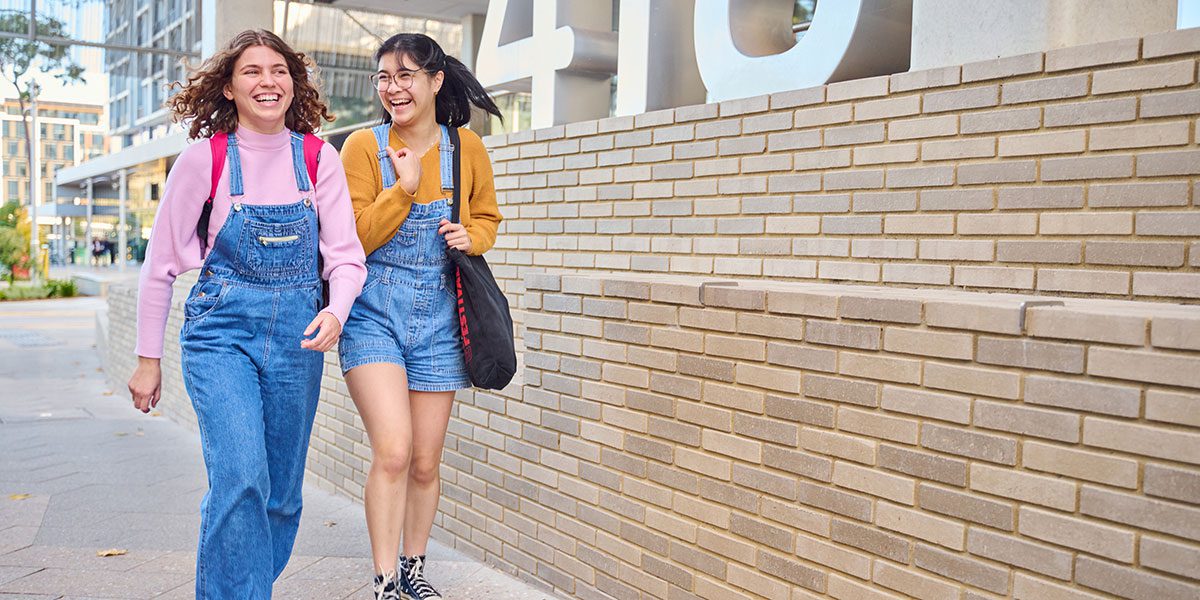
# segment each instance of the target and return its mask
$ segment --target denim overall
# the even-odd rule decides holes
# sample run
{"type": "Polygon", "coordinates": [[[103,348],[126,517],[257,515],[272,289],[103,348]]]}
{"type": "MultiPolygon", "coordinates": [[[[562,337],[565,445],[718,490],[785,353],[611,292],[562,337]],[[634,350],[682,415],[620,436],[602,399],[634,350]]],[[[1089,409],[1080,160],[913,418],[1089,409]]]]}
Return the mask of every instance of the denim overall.
{"type": "MultiPolygon", "coordinates": [[[[450,391],[471,387],[464,360],[457,311],[453,267],[447,256],[445,238],[438,234],[440,220],[451,218],[450,199],[442,198],[428,204],[413,204],[407,217],[390,241],[367,256],[368,275],[361,294],[351,310],[340,341],[339,352],[343,373],[361,365],[375,363],[394,363],[406,369],[409,390],[432,392],[450,391]]],[[[380,151],[378,155],[385,189],[396,184],[396,176],[386,152],[390,124],[373,128],[380,151]]],[[[446,126],[442,125],[440,152],[442,191],[453,190],[452,159],[453,149],[446,126]]]]}
{"type": "MultiPolygon", "coordinates": [[[[185,319],[180,336],[185,384],[197,416],[210,488],[203,500],[196,578],[196,599],[270,599],[273,584],[290,557],[301,514],[301,494],[307,447],[318,400],[323,364],[322,353],[300,348],[304,330],[319,312],[322,295],[317,265],[318,229],[310,183],[304,161],[302,136],[292,133],[291,146],[295,178],[303,200],[283,205],[251,205],[238,202],[243,193],[243,178],[236,136],[228,137],[227,158],[233,206],[185,303],[185,319]]],[[[292,190],[278,190],[280,197],[293,198],[292,190]]]]}

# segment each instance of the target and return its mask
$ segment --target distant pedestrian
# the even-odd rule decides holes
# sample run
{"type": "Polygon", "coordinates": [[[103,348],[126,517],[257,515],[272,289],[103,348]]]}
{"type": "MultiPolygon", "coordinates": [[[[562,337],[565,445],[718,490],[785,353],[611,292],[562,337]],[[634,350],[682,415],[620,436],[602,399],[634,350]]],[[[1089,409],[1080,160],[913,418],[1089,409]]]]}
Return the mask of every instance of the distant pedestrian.
{"type": "Polygon", "coordinates": [[[193,73],[169,103],[176,120],[190,124],[190,138],[211,137],[186,148],[170,171],[142,270],[138,303],[138,367],[128,384],[136,408],[146,413],[160,400],[162,344],[176,275],[200,268],[199,278],[186,299],[180,340],[184,381],[196,412],[210,488],[203,500],[194,597],[217,600],[270,599],[273,585],[289,561],[300,519],[305,459],[319,395],[325,352],[334,346],[367,273],[343,170],[335,149],[311,135],[324,119],[332,120],[309,73],[312,63],[268,30],[243,31],[193,73]],[[322,299],[322,278],[330,283],[329,304],[322,299]],[[212,167],[221,157],[227,159],[214,176],[212,167]]]}

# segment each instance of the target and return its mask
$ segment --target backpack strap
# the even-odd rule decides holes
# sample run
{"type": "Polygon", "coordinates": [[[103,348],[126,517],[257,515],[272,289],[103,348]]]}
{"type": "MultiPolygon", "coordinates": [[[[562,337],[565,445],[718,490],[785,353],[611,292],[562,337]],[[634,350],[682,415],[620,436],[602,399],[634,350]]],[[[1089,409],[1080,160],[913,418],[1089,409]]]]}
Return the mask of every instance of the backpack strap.
{"type": "Polygon", "coordinates": [[[377,159],[380,164],[382,179],[382,188],[387,189],[395,185],[397,179],[396,174],[386,150],[389,141],[390,123],[384,123],[371,128],[377,143],[377,159]]]}
{"type": "MultiPolygon", "coordinates": [[[[449,150],[442,149],[442,158],[445,159],[446,155],[450,155],[450,161],[443,160],[443,165],[448,161],[451,165],[451,184],[453,191],[452,211],[451,222],[460,223],[461,187],[461,157],[459,131],[454,127],[447,127],[443,124],[443,132],[448,139],[449,150]]],[[[445,171],[443,167],[443,179],[445,176],[445,171]]],[[[446,182],[443,180],[443,188],[446,182]]]]}
{"type": "Polygon", "coordinates": [[[452,165],[453,157],[457,144],[458,133],[455,129],[452,141],[450,132],[451,128],[445,124],[441,124],[440,163],[441,185],[443,191],[455,189],[457,182],[453,175],[452,165]]]}
{"type": "Polygon", "coordinates": [[[317,177],[320,155],[324,142],[312,133],[304,134],[304,160],[311,183],[315,191],[317,183],[317,177]]]}
{"type": "Polygon", "coordinates": [[[210,151],[212,160],[210,193],[205,201],[196,229],[200,244],[202,260],[206,256],[208,243],[208,232],[214,198],[216,193],[220,175],[224,167],[227,154],[228,133],[224,132],[218,132],[209,139],[210,151]]]}

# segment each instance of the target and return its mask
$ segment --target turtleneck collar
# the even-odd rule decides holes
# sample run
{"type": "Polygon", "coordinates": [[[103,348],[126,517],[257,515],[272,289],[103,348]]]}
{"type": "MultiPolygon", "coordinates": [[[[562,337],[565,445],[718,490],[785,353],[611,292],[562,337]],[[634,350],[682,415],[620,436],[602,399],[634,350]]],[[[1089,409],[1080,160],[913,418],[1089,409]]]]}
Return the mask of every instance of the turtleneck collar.
{"type": "Polygon", "coordinates": [[[257,150],[277,150],[288,146],[290,137],[290,130],[284,128],[281,132],[274,134],[265,134],[255,132],[246,127],[238,127],[235,133],[239,144],[257,150]]]}

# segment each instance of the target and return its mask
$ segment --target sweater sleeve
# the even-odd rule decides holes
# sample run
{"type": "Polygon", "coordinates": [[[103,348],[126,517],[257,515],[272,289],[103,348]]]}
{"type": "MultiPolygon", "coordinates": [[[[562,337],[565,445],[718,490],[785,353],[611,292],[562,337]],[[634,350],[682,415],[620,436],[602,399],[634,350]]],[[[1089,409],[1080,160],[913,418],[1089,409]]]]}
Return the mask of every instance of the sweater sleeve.
{"type": "Polygon", "coordinates": [[[463,155],[470,157],[470,166],[472,177],[472,185],[469,191],[469,220],[466,225],[467,232],[471,242],[470,255],[481,255],[491,248],[496,240],[498,226],[502,219],[497,202],[493,172],[487,150],[479,136],[468,129],[459,129],[464,147],[463,155]]]}
{"type": "Polygon", "coordinates": [[[139,275],[139,289],[137,315],[137,345],[135,351],[138,356],[161,359],[163,348],[163,339],[172,299],[172,286],[178,275],[201,266],[200,243],[196,228],[211,182],[212,161],[207,140],[186,147],[169,173],[148,242],[147,253],[139,275]]]}
{"type": "Polygon", "coordinates": [[[338,159],[337,151],[332,145],[326,144],[322,147],[318,170],[316,192],[316,203],[321,226],[319,246],[324,262],[323,276],[330,284],[329,304],[323,311],[332,313],[344,326],[352,305],[360,292],[367,273],[364,253],[355,228],[354,213],[342,164],[338,159]]]}
{"type": "Polygon", "coordinates": [[[383,190],[379,171],[375,138],[368,128],[354,132],[348,137],[342,148],[341,157],[344,167],[358,235],[365,253],[369,254],[386,243],[393,234],[395,229],[406,217],[415,199],[398,185],[383,190]]]}

